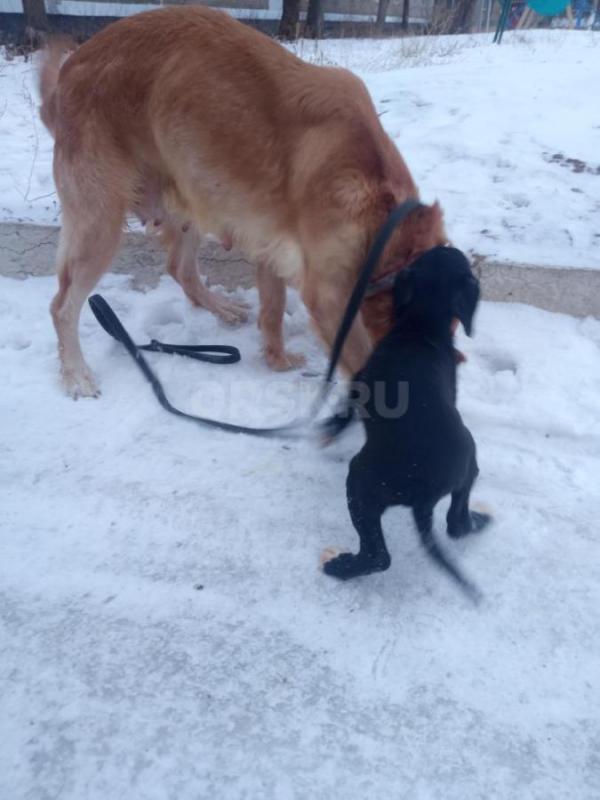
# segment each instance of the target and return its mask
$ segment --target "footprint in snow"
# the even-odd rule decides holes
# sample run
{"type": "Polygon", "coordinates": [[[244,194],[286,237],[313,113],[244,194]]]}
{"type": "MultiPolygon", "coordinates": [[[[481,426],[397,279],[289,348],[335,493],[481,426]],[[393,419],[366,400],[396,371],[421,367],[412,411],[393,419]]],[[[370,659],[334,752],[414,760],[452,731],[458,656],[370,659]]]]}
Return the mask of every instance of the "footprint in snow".
{"type": "Polygon", "coordinates": [[[0,343],[0,348],[6,348],[18,351],[23,350],[31,346],[31,340],[19,334],[15,334],[8,338],[4,343],[0,343]]]}
{"type": "Polygon", "coordinates": [[[502,372],[509,372],[516,376],[517,372],[517,363],[510,354],[500,352],[489,351],[487,352],[479,352],[477,355],[482,364],[487,371],[492,374],[496,374],[502,372]]]}
{"type": "Polygon", "coordinates": [[[145,329],[158,328],[174,324],[177,325],[184,325],[184,320],[178,303],[166,303],[162,302],[154,305],[145,317],[144,324],[145,329]]]}

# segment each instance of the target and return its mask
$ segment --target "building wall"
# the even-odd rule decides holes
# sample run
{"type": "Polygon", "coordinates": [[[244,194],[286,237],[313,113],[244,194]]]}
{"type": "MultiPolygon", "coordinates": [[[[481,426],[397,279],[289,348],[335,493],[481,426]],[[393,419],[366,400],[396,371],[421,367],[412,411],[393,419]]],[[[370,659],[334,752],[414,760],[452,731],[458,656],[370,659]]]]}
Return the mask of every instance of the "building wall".
{"type": "MultiPolygon", "coordinates": [[[[193,4],[196,0],[128,0],[122,4],[112,0],[46,0],[46,7],[49,15],[114,18],[125,16],[139,11],[162,6],[186,3],[193,4]]],[[[229,10],[233,15],[240,18],[273,20],[281,18],[282,0],[206,0],[203,5],[229,10]]],[[[324,0],[325,19],[331,21],[375,21],[377,10],[378,0],[324,0]]],[[[410,21],[414,23],[425,22],[430,18],[434,0],[410,0],[410,21]]],[[[0,14],[20,14],[22,10],[22,0],[0,0],[0,14]]],[[[388,21],[399,22],[402,15],[403,0],[391,0],[388,11],[388,21]]],[[[305,11],[307,3],[305,2],[301,6],[305,11]]]]}

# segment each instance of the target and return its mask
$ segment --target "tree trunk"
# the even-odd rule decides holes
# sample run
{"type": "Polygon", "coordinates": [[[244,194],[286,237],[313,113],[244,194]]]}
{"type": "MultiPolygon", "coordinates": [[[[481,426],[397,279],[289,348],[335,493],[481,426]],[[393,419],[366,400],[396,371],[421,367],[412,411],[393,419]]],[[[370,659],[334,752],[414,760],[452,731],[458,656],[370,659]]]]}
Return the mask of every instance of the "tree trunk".
{"type": "Polygon", "coordinates": [[[47,32],[49,28],[47,15],[45,9],[44,0],[22,0],[23,10],[25,18],[25,26],[37,32],[47,32]]]}
{"type": "Polygon", "coordinates": [[[384,27],[389,6],[390,0],[378,0],[377,16],[376,21],[376,28],[378,32],[382,31],[384,27]]]}
{"type": "Polygon", "coordinates": [[[404,31],[408,30],[409,17],[410,7],[410,0],[404,0],[403,4],[402,23],[402,27],[404,31]]]}
{"type": "Polygon", "coordinates": [[[475,4],[476,0],[458,0],[458,1],[455,7],[450,32],[452,34],[463,33],[468,32],[470,20],[475,4]]]}
{"type": "Polygon", "coordinates": [[[321,38],[323,29],[323,0],[309,0],[305,29],[303,34],[308,38],[321,38]]]}
{"type": "Polygon", "coordinates": [[[289,41],[296,40],[298,32],[300,0],[283,0],[282,16],[279,24],[278,33],[279,38],[289,41]]]}

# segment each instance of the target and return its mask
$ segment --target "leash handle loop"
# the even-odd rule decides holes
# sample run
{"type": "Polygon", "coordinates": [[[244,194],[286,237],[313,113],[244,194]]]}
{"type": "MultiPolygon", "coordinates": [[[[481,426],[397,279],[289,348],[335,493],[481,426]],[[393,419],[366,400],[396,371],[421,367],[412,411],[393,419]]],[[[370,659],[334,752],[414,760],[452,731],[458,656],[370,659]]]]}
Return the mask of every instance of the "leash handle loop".
{"type": "MultiPolygon", "coordinates": [[[[174,345],[160,342],[153,338],[148,345],[135,345],[136,349],[152,352],[159,352],[169,354],[177,354],[205,362],[217,364],[232,364],[241,361],[241,355],[238,348],[225,345],[174,345]]],[[[105,331],[118,341],[126,345],[126,340],[129,336],[116,314],[101,295],[96,294],[89,298],[89,304],[96,318],[105,331]]]]}
{"type": "MultiPolygon", "coordinates": [[[[168,399],[161,383],[145,359],[140,348],[135,344],[107,301],[101,295],[97,294],[90,297],[88,302],[96,318],[105,331],[118,341],[123,344],[143,374],[149,382],[160,404],[169,412],[175,415],[201,424],[210,427],[234,433],[242,433],[264,437],[274,436],[291,438],[299,436],[300,428],[304,426],[304,422],[300,421],[284,426],[269,428],[252,428],[193,415],[182,411],[173,406],[168,399]]],[[[240,360],[239,353],[236,348],[227,348],[237,352],[236,362],[240,360]]]]}
{"type": "Polygon", "coordinates": [[[181,355],[197,360],[215,364],[231,364],[239,362],[241,359],[240,351],[236,347],[224,345],[176,345],[163,343],[153,338],[148,345],[138,345],[138,349],[151,352],[156,352],[181,355]]]}

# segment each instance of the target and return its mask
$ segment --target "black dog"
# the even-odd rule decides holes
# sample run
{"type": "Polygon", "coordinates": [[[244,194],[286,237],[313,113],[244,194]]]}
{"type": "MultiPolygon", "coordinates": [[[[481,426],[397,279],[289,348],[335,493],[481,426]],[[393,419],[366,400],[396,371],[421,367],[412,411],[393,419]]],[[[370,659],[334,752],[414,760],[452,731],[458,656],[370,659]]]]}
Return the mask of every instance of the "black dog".
{"type": "Polygon", "coordinates": [[[474,441],[456,409],[456,355],[451,328],[455,319],[460,320],[467,334],[471,335],[473,317],[479,297],[479,285],[464,255],[454,248],[439,247],[429,251],[398,275],[394,288],[395,327],[378,345],[365,366],[354,378],[348,398],[337,413],[323,424],[322,432],[325,443],[331,441],[357,416],[364,420],[367,442],[351,462],[347,480],[347,493],[350,516],[360,538],[359,554],[343,553],[325,562],[323,568],[328,575],[346,579],[388,569],[391,561],[381,527],[381,515],[390,505],[411,506],[415,522],[426,550],[458,583],[475,600],[479,592],[449,559],[437,543],[432,532],[433,509],[441,498],[451,493],[452,498],[447,517],[447,532],[454,539],[479,530],[489,523],[491,516],[469,510],[469,496],[478,471],[474,441]]]}

